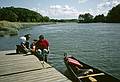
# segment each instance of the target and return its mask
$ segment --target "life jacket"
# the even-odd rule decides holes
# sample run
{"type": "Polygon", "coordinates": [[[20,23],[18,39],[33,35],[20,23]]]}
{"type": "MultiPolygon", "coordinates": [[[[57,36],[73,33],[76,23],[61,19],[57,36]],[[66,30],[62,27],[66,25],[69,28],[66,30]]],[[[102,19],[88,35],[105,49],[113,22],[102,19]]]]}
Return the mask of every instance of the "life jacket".
{"type": "Polygon", "coordinates": [[[69,59],[67,60],[69,64],[73,64],[72,65],[80,67],[82,65],[76,60],[71,58],[67,58],[69,59]]]}

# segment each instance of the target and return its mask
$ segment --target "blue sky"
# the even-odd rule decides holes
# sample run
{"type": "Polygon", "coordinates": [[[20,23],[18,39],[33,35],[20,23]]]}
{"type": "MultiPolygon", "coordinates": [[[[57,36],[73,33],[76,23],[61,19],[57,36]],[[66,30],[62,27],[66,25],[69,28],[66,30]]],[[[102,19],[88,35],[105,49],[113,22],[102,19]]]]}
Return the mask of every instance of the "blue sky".
{"type": "Polygon", "coordinates": [[[61,19],[65,18],[66,19],[71,19],[78,18],[79,13],[80,14],[89,13],[93,15],[94,16],[100,14],[102,14],[107,15],[108,11],[113,7],[119,4],[120,4],[120,0],[0,0],[0,7],[7,7],[11,6],[18,7],[26,8],[31,10],[36,11],[43,15],[44,16],[49,16],[50,18],[61,19]]]}

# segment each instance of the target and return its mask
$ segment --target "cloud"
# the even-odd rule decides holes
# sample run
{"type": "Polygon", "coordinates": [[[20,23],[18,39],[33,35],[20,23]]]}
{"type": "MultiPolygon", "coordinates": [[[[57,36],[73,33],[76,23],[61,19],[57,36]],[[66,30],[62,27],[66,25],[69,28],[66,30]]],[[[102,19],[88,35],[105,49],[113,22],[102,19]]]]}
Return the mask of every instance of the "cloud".
{"type": "Polygon", "coordinates": [[[56,19],[67,18],[65,19],[70,18],[78,18],[78,16],[80,13],[77,9],[68,5],[62,5],[64,6],[60,5],[50,5],[52,6],[48,6],[50,7],[43,10],[39,8],[35,8],[31,9],[45,16],[47,16],[51,18],[58,18],[56,19]]]}
{"type": "Polygon", "coordinates": [[[114,7],[115,6],[119,4],[120,4],[120,0],[104,0],[99,4],[97,6],[97,11],[96,12],[100,14],[104,14],[107,15],[108,11],[114,7]]]}
{"type": "Polygon", "coordinates": [[[63,18],[68,19],[77,19],[80,13],[81,14],[89,13],[93,15],[94,14],[92,9],[88,9],[87,11],[80,11],[78,10],[74,7],[72,7],[68,5],[52,5],[47,8],[43,10],[39,8],[35,8],[31,9],[45,16],[47,16],[51,18],[58,19],[65,19],[63,18]]]}
{"type": "Polygon", "coordinates": [[[89,0],[78,0],[80,4],[81,3],[84,3],[88,1],[89,0]]]}
{"type": "Polygon", "coordinates": [[[31,10],[35,11],[39,13],[44,16],[48,16],[48,12],[45,10],[43,10],[39,8],[32,8],[31,10]]]}
{"type": "Polygon", "coordinates": [[[89,9],[86,11],[82,10],[84,11],[80,10],[81,11],[78,10],[74,7],[72,7],[68,5],[62,5],[64,6],[60,5],[51,5],[48,10],[48,16],[52,18],[71,18],[75,19],[76,18],[77,19],[80,14],[90,13],[91,15],[95,15],[95,14],[94,10],[90,9],[89,9]]]}
{"type": "Polygon", "coordinates": [[[60,15],[58,14],[68,15],[72,15],[70,14],[74,15],[78,13],[78,11],[73,7],[71,7],[67,5],[62,6],[60,5],[54,5],[49,7],[51,8],[49,9],[51,14],[60,15]]]}
{"type": "MultiPolygon", "coordinates": [[[[101,14],[107,15],[108,11],[114,7],[115,6],[119,4],[120,4],[120,0],[101,0],[103,1],[99,4],[97,4],[96,8],[91,8],[85,11],[83,10],[79,10],[76,8],[72,6],[66,5],[51,5],[43,10],[44,9],[36,8],[31,9],[35,11],[36,11],[45,16],[47,16],[51,18],[60,19],[65,18],[66,19],[70,18],[68,19],[72,19],[76,18],[77,19],[80,13],[81,14],[90,13],[90,14],[95,16],[101,14]]],[[[82,1],[88,1],[86,0],[79,0],[82,1]]]]}
{"type": "Polygon", "coordinates": [[[89,0],[76,0],[80,3],[84,3],[89,0]]]}

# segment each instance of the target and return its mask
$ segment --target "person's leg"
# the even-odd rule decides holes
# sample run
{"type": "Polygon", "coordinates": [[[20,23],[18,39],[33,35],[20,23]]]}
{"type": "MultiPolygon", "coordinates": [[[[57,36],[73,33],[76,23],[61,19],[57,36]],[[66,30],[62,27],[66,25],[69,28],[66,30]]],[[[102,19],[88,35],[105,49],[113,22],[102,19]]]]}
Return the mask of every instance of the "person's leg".
{"type": "Polygon", "coordinates": [[[19,46],[21,45],[16,45],[16,53],[20,53],[20,49],[19,46]]]}
{"type": "Polygon", "coordinates": [[[48,50],[46,49],[43,50],[44,57],[44,61],[47,62],[47,58],[48,50]]]}
{"type": "Polygon", "coordinates": [[[29,49],[25,48],[22,49],[25,51],[23,51],[26,55],[29,51],[29,49]]]}
{"type": "Polygon", "coordinates": [[[42,53],[42,52],[39,48],[37,51],[38,55],[41,55],[42,53]]]}
{"type": "Polygon", "coordinates": [[[48,54],[48,50],[47,49],[43,49],[43,52],[44,54],[48,54]]]}
{"type": "Polygon", "coordinates": [[[21,45],[19,45],[18,48],[19,52],[25,54],[27,54],[29,51],[30,50],[26,48],[21,45]]]}
{"type": "Polygon", "coordinates": [[[36,55],[40,61],[43,61],[43,57],[42,50],[38,49],[36,52],[36,55]]]}
{"type": "Polygon", "coordinates": [[[15,45],[17,46],[16,53],[25,53],[25,55],[28,51],[27,47],[26,49],[20,45],[15,45]]]}
{"type": "Polygon", "coordinates": [[[47,62],[48,61],[47,56],[47,54],[45,54],[45,62],[47,62]]]}
{"type": "Polygon", "coordinates": [[[25,45],[28,50],[29,48],[29,42],[26,42],[25,45]]]}

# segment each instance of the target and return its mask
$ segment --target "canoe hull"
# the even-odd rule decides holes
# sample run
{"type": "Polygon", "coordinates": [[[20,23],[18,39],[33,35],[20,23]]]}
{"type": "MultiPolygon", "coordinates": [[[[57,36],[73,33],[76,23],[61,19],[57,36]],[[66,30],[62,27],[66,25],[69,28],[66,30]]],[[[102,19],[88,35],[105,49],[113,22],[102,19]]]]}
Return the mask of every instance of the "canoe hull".
{"type": "MultiPolygon", "coordinates": [[[[84,69],[93,69],[93,74],[98,74],[102,73],[105,75],[97,75],[92,77],[94,78],[98,81],[96,82],[120,82],[120,80],[102,71],[98,69],[94,68],[93,67],[86,64],[80,61],[73,57],[65,57],[64,60],[64,62],[70,75],[70,76],[74,82],[90,82],[89,78],[88,80],[89,77],[83,78],[80,79],[78,75],[76,73],[72,66],[69,64],[68,59],[69,58],[71,58],[77,61],[81,64],[83,65],[84,69]]],[[[82,77],[84,76],[79,76],[82,77]]]]}

